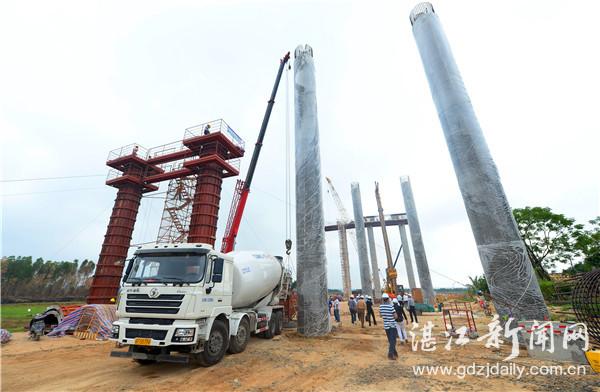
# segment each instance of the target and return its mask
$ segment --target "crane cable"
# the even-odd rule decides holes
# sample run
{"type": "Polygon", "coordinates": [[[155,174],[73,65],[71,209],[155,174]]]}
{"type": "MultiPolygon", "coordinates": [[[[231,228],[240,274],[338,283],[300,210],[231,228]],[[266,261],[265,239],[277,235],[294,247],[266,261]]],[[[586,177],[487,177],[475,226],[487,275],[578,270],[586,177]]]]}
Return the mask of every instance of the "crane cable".
{"type": "Polygon", "coordinates": [[[290,122],[290,109],[289,86],[289,72],[292,67],[288,64],[286,68],[286,82],[285,89],[286,93],[285,112],[285,206],[286,210],[285,225],[286,240],[285,241],[286,253],[289,265],[290,263],[290,253],[291,255],[292,242],[291,238],[292,234],[291,209],[291,145],[290,122]]]}

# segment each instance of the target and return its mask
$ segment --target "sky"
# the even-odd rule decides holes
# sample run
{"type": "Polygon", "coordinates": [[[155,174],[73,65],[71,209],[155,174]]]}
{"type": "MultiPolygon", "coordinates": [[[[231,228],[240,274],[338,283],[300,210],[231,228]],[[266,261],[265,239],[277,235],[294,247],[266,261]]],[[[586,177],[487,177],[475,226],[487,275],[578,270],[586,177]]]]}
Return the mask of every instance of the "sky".
{"type": "MultiPolygon", "coordinates": [[[[22,255],[56,260],[97,259],[117,190],[104,185],[108,151],[135,142],[147,148],[181,139],[186,127],[222,118],[246,141],[247,149],[241,172],[244,176],[281,57],[301,43],[312,45],[316,70],[322,174],[331,178],[351,215],[350,182],[360,182],[364,215],[377,214],[373,182],[379,181],[385,213],[404,212],[399,177],[410,175],[434,287],[459,287],[483,271],[408,18],[416,2],[402,1],[44,1],[22,2],[14,0],[0,4],[0,53],[1,211],[1,256],[22,255]],[[72,179],[13,182],[17,179],[92,175],[72,179]]],[[[598,91],[600,87],[597,16],[600,6],[596,2],[538,1],[442,1],[432,3],[444,28],[512,207],[547,206],[582,223],[600,214],[598,91]]],[[[293,131],[293,70],[283,77],[237,242],[237,249],[258,249],[282,255],[286,236],[285,200],[286,121],[293,131]]],[[[164,201],[157,196],[142,201],[132,243],[155,241],[164,201]]],[[[337,233],[327,233],[326,244],[329,288],[342,288],[337,233]]],[[[217,238],[221,239],[236,180],[224,180],[217,238]]],[[[334,224],[339,214],[323,179],[325,222],[334,224]]],[[[350,248],[352,287],[360,287],[357,252],[350,248]]],[[[378,265],[383,273],[386,261],[381,231],[376,230],[378,265]]],[[[401,242],[396,227],[388,229],[394,256],[401,242]]],[[[398,282],[408,284],[401,255],[398,282]]]]}

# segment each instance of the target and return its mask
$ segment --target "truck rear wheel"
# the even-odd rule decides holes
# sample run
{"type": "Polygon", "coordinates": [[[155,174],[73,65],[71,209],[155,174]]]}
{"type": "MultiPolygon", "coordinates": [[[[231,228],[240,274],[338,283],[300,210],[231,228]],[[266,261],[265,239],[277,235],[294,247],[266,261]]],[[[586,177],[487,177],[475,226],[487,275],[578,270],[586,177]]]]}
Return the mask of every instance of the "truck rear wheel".
{"type": "Polygon", "coordinates": [[[204,351],[195,355],[196,362],[202,366],[206,367],[211,366],[219,362],[223,357],[228,347],[229,339],[228,331],[224,323],[220,320],[215,320],[210,333],[209,338],[204,345],[204,351]]]}
{"type": "Polygon", "coordinates": [[[242,352],[246,347],[248,343],[250,335],[250,328],[248,320],[246,317],[242,318],[238,327],[237,334],[234,336],[230,337],[228,352],[234,354],[242,352]]]}
{"type": "Polygon", "coordinates": [[[277,313],[273,312],[270,319],[268,323],[268,328],[267,330],[262,332],[261,335],[262,337],[267,339],[271,339],[275,336],[276,332],[277,322],[277,313]]]}
{"type": "Polygon", "coordinates": [[[276,322],[275,335],[281,335],[283,328],[283,313],[280,311],[276,313],[276,322]]]}

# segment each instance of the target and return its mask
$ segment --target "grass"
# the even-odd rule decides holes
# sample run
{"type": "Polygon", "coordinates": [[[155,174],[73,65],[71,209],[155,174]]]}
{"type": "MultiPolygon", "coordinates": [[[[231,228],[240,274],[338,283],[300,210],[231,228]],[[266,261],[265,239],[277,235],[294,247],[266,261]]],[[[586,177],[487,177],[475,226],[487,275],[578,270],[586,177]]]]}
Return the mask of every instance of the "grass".
{"type": "MultiPolygon", "coordinates": [[[[6,329],[11,332],[20,332],[24,331],[24,327],[28,326],[29,322],[34,315],[45,311],[48,306],[54,305],[57,303],[30,303],[8,304],[4,304],[0,305],[0,324],[1,328],[6,329]]],[[[79,304],[82,302],[74,302],[68,304],[79,304]]],[[[61,305],[65,305],[69,303],[61,303],[61,305]]]]}

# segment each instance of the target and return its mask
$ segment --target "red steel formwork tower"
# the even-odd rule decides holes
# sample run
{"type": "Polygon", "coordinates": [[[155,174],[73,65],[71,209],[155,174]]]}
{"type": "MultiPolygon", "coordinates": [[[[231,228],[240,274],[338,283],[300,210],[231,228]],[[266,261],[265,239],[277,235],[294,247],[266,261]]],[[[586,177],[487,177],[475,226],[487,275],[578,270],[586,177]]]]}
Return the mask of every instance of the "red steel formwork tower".
{"type": "Polygon", "coordinates": [[[187,242],[201,242],[214,246],[216,233],[221,187],[223,178],[239,175],[239,160],[244,154],[244,141],[222,120],[217,120],[187,129],[183,140],[146,150],[134,144],[110,152],[107,164],[111,169],[106,184],[119,189],[100,254],[96,271],[87,301],[89,303],[110,303],[117,293],[130,244],[139,206],[143,193],[157,190],[155,183],[190,176],[197,176],[197,183],[193,201],[192,214],[187,242]]]}
{"type": "Polygon", "coordinates": [[[231,175],[230,165],[226,162],[231,159],[237,159],[244,155],[244,150],[239,148],[235,143],[222,132],[212,133],[207,135],[193,136],[193,132],[198,130],[197,127],[188,129],[189,135],[186,131],[186,137],[183,142],[188,149],[194,152],[197,158],[185,162],[184,167],[198,173],[190,222],[188,238],[188,243],[206,243],[214,247],[215,243],[222,182],[223,178],[231,175]]]}
{"type": "Polygon", "coordinates": [[[146,173],[153,173],[158,169],[148,164],[146,160],[138,155],[146,156],[146,152],[137,145],[132,144],[110,152],[107,163],[112,169],[109,174],[106,184],[118,189],[117,194],[101,250],[96,270],[87,301],[89,303],[110,303],[111,298],[115,297],[115,287],[118,289],[124,262],[127,256],[140,203],[143,193],[159,189],[156,185],[145,184],[143,180],[146,173]]]}

